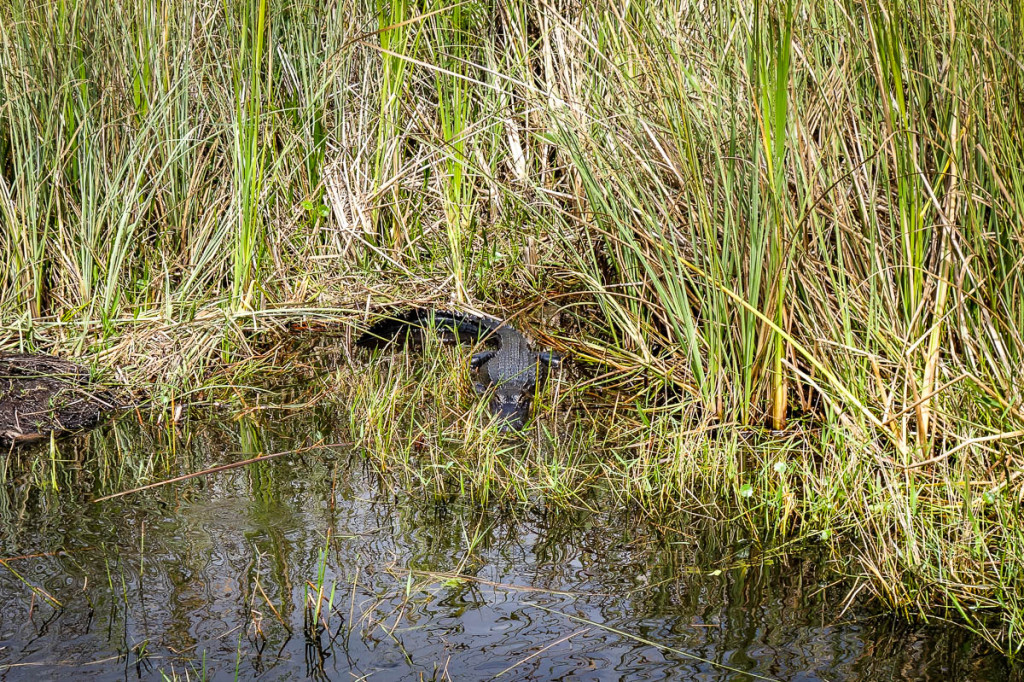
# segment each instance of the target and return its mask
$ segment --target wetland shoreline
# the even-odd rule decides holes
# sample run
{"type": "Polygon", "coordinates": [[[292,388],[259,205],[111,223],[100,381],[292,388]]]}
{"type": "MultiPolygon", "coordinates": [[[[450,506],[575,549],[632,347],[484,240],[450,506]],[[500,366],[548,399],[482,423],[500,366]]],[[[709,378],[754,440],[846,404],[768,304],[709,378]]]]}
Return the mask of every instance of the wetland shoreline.
{"type": "MultiPolygon", "coordinates": [[[[146,391],[148,404],[84,437],[0,453],[1,514],[14,533],[32,509],[52,547],[22,536],[0,559],[47,553],[67,545],[49,532],[70,499],[98,498],[236,460],[196,454],[186,437],[197,410],[213,408],[238,427],[220,453],[268,454],[263,413],[321,423],[276,452],[310,446],[333,429],[394,492],[480,505],[542,503],[568,511],[597,499],[656,518],[728,518],[758,547],[816,546],[859,598],[900,620],[954,621],[1012,659],[1024,646],[1024,155],[1020,11],[1012,0],[667,1],[471,0],[449,4],[386,0],[208,2],[130,0],[0,1],[0,353],[49,353],[88,366],[98,387],[146,391]],[[364,354],[352,345],[378,311],[398,307],[462,310],[503,319],[568,361],[532,394],[533,416],[516,440],[491,429],[462,350],[428,337],[421,354],[364,354]],[[155,430],[141,449],[119,430],[130,421],[155,430]]],[[[252,481],[240,504],[258,507],[287,456],[137,495],[210,494],[226,482],[252,481]]],[[[44,604],[61,589],[48,561],[0,566],[10,603],[44,604]]],[[[287,544],[285,536],[257,523],[240,528],[214,514],[222,529],[168,549],[209,555],[207,542],[232,547],[241,572],[262,559],[236,546],[250,530],[287,544]]],[[[133,571],[105,553],[88,582],[122,583],[122,600],[101,591],[76,596],[122,605],[133,571]]],[[[134,509],[135,495],[105,509],[172,528],[182,520],[134,509]]],[[[295,599],[255,593],[264,626],[295,599]]],[[[193,618],[204,595],[185,592],[177,616],[193,618]]],[[[114,648],[145,660],[145,632],[114,648]]],[[[300,591],[308,576],[293,580],[281,563],[276,585],[300,591]]],[[[46,630],[12,605],[18,626],[46,630]]],[[[303,473],[316,475],[316,457],[302,455],[303,473]]],[[[171,570],[143,577],[166,583],[171,570]]]]}

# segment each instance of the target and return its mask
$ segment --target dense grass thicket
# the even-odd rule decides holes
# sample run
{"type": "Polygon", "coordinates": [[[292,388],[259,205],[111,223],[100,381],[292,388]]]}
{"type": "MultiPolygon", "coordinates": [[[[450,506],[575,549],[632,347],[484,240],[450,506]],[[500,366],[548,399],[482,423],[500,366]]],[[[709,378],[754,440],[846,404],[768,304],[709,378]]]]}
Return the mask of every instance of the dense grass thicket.
{"type": "MultiPolygon", "coordinates": [[[[576,401],[517,451],[478,426],[474,416],[397,421],[452,364],[418,374],[395,359],[343,380],[358,440],[381,465],[412,472],[425,447],[430,464],[409,483],[536,494],[572,501],[597,480],[655,512],[720,501],[737,504],[756,535],[828,540],[854,589],[903,614],[951,614],[1012,651],[1024,644],[1024,485],[1024,10],[1016,0],[760,2],[466,0],[455,4],[407,1],[8,0],[0,4],[0,332],[0,346],[77,355],[167,396],[260,367],[252,335],[290,319],[352,319],[379,304],[414,299],[551,322],[546,329],[580,366],[597,368],[590,386],[608,408],[599,414],[574,390],[553,391],[540,406],[576,401]]],[[[443,398],[458,408],[463,387],[448,381],[443,398]]]]}

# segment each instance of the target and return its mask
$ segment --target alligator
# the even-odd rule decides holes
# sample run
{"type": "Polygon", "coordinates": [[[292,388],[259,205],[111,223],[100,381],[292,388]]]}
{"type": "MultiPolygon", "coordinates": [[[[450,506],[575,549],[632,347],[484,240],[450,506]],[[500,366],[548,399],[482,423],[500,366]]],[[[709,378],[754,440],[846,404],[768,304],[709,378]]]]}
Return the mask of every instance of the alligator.
{"type": "Polygon", "coordinates": [[[476,353],[471,357],[470,367],[476,374],[475,389],[481,395],[490,392],[490,410],[499,422],[502,433],[520,430],[524,426],[536,384],[545,379],[549,368],[560,365],[560,358],[556,353],[533,351],[525,336],[504,321],[460,312],[414,308],[377,320],[355,343],[365,348],[381,348],[398,340],[406,341],[424,328],[431,328],[452,333],[459,342],[482,342],[496,344],[495,348],[476,353]]]}

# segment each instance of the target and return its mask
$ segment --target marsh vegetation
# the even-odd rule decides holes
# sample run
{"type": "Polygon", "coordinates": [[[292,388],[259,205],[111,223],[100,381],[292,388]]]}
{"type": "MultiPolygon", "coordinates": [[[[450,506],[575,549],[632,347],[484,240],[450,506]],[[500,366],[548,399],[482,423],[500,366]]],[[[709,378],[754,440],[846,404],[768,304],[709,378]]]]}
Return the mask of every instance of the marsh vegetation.
{"type": "MultiPolygon", "coordinates": [[[[148,403],[134,417],[169,425],[210,407],[236,414],[331,404],[355,453],[406,495],[478,505],[545,503],[566,510],[586,508],[594,495],[677,530],[693,515],[728,520],[758,546],[812,548],[854,601],[910,621],[955,621],[1011,655],[1024,644],[1024,526],[1021,521],[1024,408],[1024,14],[1012,0],[887,2],[881,0],[708,2],[369,1],[109,2],[11,0],[0,4],[0,294],[0,349],[59,353],[87,362],[113,383],[143,388],[148,403]],[[464,351],[428,342],[422,354],[355,354],[350,341],[376,311],[398,305],[476,309],[504,317],[569,360],[535,400],[535,421],[514,441],[492,428],[473,392],[464,351]],[[305,375],[316,389],[285,405],[266,386],[305,375]]],[[[123,489],[197,470],[172,447],[156,458],[119,446],[103,456],[104,487],[123,489]]],[[[44,465],[58,446],[32,460],[4,456],[3,486],[44,465]]]]}

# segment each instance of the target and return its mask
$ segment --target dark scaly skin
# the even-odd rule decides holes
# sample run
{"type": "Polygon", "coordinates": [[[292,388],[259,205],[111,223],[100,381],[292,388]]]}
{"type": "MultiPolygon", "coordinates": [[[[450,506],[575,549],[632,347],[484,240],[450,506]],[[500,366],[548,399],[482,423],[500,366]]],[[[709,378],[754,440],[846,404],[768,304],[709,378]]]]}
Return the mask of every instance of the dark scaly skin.
{"type": "Polygon", "coordinates": [[[405,332],[406,336],[414,330],[432,326],[437,329],[451,331],[461,340],[467,336],[474,340],[496,341],[498,348],[474,354],[470,364],[477,374],[476,390],[481,394],[493,390],[489,405],[492,413],[501,421],[501,432],[521,429],[524,425],[537,382],[545,377],[549,366],[558,364],[559,359],[551,353],[533,351],[525,337],[506,322],[464,313],[423,309],[414,309],[377,321],[355,342],[361,347],[380,348],[395,340],[405,332]]]}

